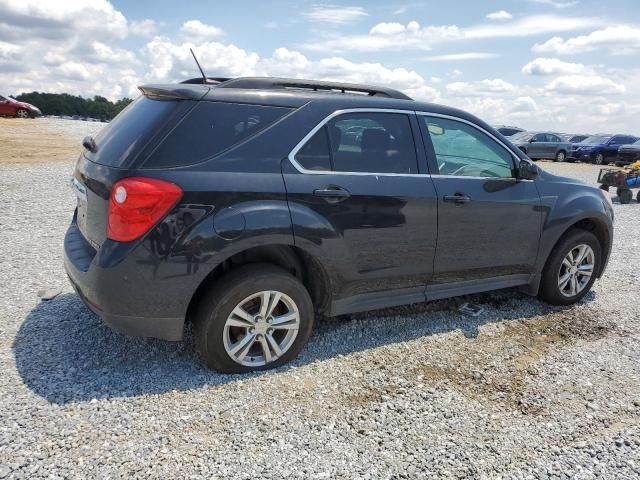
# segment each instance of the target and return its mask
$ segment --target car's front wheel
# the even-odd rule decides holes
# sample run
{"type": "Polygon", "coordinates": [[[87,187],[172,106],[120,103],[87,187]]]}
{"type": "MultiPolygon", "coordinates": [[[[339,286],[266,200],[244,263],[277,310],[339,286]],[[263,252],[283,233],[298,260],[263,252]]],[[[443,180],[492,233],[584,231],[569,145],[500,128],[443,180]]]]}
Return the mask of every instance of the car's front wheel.
{"type": "Polygon", "coordinates": [[[16,112],[16,117],[19,118],[29,118],[30,114],[29,114],[28,110],[24,109],[18,109],[16,112]]]}
{"type": "Polygon", "coordinates": [[[603,165],[604,163],[604,156],[602,153],[598,153],[595,157],[594,159],[594,163],[597,165],[603,165]]]}
{"type": "Polygon", "coordinates": [[[597,237],[590,232],[583,230],[573,230],[560,240],[549,257],[542,274],[539,297],[547,302],[556,305],[569,305],[579,301],[591,289],[600,266],[601,256],[601,247],[597,237]]]}
{"type": "Polygon", "coordinates": [[[208,367],[226,373],[239,373],[273,368],[283,364],[297,356],[307,342],[312,329],[314,315],[312,301],[306,289],[298,279],[281,268],[266,264],[254,264],[241,267],[218,280],[208,296],[201,303],[195,316],[195,335],[196,347],[208,367]]]}

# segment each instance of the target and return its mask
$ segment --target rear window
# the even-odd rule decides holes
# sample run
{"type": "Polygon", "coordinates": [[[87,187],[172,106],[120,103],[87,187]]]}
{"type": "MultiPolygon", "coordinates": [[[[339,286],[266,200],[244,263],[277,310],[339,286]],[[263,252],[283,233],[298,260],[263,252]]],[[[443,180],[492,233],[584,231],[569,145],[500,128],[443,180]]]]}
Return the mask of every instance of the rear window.
{"type": "Polygon", "coordinates": [[[160,127],[177,108],[180,102],[164,100],[154,100],[141,96],[129,105],[106,126],[95,138],[97,149],[95,153],[85,150],[85,156],[90,160],[105,165],[115,167],[123,167],[140,152],[160,127]]]}
{"type": "Polygon", "coordinates": [[[194,108],[172,131],[146,162],[144,167],[171,167],[195,164],[217,155],[259,132],[291,111],[291,108],[242,104],[211,102],[198,102],[194,108]]]}

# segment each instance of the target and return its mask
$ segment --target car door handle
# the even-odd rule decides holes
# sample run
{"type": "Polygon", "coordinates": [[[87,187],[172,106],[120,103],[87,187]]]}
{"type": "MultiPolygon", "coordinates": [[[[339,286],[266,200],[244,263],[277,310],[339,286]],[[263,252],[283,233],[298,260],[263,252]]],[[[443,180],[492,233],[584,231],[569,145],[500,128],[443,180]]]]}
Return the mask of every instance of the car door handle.
{"type": "Polygon", "coordinates": [[[314,196],[323,198],[330,202],[337,202],[345,199],[351,196],[347,190],[340,187],[332,186],[323,188],[314,190],[313,193],[314,196]]]}
{"type": "Polygon", "coordinates": [[[445,195],[443,198],[444,201],[449,202],[453,202],[458,204],[462,204],[471,202],[471,198],[470,197],[463,194],[457,193],[453,195],[445,195]]]}

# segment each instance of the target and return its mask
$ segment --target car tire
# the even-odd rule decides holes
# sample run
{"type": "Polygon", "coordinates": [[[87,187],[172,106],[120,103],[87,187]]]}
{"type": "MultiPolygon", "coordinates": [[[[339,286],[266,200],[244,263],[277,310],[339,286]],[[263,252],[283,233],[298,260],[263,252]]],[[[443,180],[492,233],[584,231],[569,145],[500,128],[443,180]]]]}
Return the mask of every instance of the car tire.
{"type": "Polygon", "coordinates": [[[539,297],[546,302],[555,305],[570,305],[579,301],[589,292],[599,270],[600,266],[602,251],[601,245],[595,235],[585,230],[574,229],[561,238],[550,254],[543,271],[540,286],[539,297]],[[584,251],[586,256],[582,259],[575,257],[584,251]],[[586,267],[592,262],[590,270],[586,267]],[[573,258],[576,262],[571,262],[569,258],[573,258]]]}
{"type": "Polygon", "coordinates": [[[594,163],[597,165],[603,165],[604,163],[604,156],[602,153],[598,153],[595,157],[594,159],[594,163]]]}
{"type": "Polygon", "coordinates": [[[19,118],[29,118],[30,116],[29,111],[25,109],[18,109],[16,112],[16,117],[19,118]]]}
{"type": "Polygon", "coordinates": [[[623,204],[629,204],[633,198],[633,194],[631,190],[627,189],[622,189],[618,195],[620,203],[623,204]]]}
{"type": "Polygon", "coordinates": [[[556,162],[564,162],[566,159],[566,152],[562,151],[557,152],[557,153],[554,160],[556,162]]]}
{"type": "Polygon", "coordinates": [[[281,268],[268,264],[252,264],[240,267],[216,281],[210,291],[206,293],[197,308],[194,320],[194,328],[196,349],[208,367],[223,373],[242,373],[275,368],[295,358],[307,342],[312,330],[314,315],[312,300],[304,285],[295,277],[281,268]],[[290,318],[289,322],[279,322],[280,328],[275,323],[278,318],[290,318]],[[270,303],[276,301],[270,313],[270,303]],[[241,312],[241,316],[235,315],[235,311],[241,312]]]}

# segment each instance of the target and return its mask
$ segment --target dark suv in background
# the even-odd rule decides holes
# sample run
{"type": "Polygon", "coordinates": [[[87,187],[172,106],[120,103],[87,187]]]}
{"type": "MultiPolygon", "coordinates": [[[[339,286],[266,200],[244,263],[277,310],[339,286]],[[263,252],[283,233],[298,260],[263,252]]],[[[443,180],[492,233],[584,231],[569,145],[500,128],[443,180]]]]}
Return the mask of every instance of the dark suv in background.
{"type": "Polygon", "coordinates": [[[567,153],[571,148],[571,144],[557,134],[550,132],[519,132],[508,139],[532,160],[545,159],[550,159],[561,162],[567,158],[567,153]]]}
{"type": "Polygon", "coordinates": [[[332,316],[516,286],[551,303],[565,306],[580,300],[603,273],[611,249],[613,212],[608,195],[599,189],[542,171],[499,133],[475,116],[452,108],[414,101],[398,91],[368,86],[269,78],[212,79],[200,84],[142,86],[142,94],[95,138],[86,138],[72,181],[78,204],[65,238],[65,267],[81,299],[112,328],[130,334],[180,340],[186,319],[194,322],[196,347],[209,367],[229,373],[275,367],[295,357],[309,338],[315,313],[332,316]]]}
{"type": "Polygon", "coordinates": [[[600,134],[591,136],[579,143],[573,145],[567,157],[568,161],[575,161],[577,160],[589,162],[601,165],[609,163],[615,160],[618,154],[620,146],[632,144],[638,140],[638,138],[630,135],[602,135],[600,134]]]}

